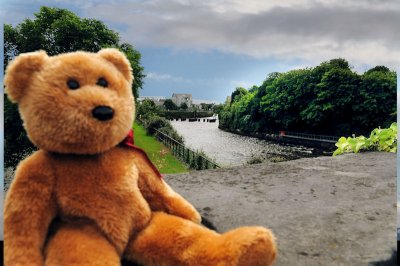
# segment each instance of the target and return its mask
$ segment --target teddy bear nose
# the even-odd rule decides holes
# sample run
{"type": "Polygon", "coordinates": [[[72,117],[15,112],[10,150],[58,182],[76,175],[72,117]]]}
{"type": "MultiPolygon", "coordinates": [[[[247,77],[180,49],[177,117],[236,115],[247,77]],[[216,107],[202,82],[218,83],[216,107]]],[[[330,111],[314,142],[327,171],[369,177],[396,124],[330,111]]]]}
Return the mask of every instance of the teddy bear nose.
{"type": "Polygon", "coordinates": [[[92,113],[93,117],[101,121],[104,121],[109,120],[113,118],[114,113],[113,109],[107,106],[98,106],[92,110],[92,113]]]}

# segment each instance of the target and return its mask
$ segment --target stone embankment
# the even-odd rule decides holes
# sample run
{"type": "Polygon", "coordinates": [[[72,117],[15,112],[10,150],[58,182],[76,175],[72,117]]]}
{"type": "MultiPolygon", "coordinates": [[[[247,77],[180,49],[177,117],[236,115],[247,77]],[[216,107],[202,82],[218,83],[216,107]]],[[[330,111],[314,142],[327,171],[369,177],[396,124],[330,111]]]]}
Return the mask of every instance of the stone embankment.
{"type": "Polygon", "coordinates": [[[221,232],[243,225],[261,225],[271,228],[277,237],[279,254],[276,266],[293,265],[366,265],[371,263],[388,259],[396,248],[396,154],[372,152],[374,153],[349,154],[333,157],[306,158],[287,162],[258,164],[226,169],[195,171],[186,174],[168,175],[164,178],[170,185],[198,208],[203,216],[210,220],[221,232]]]}

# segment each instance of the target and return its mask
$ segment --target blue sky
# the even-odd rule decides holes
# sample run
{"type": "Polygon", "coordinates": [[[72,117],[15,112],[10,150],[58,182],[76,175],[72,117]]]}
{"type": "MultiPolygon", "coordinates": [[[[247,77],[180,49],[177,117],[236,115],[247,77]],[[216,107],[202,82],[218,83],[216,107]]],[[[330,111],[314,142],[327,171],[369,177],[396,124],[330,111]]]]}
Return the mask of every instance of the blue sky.
{"type": "Polygon", "coordinates": [[[211,100],[222,102],[238,85],[248,88],[254,85],[260,85],[269,73],[316,65],[323,61],[339,57],[346,58],[357,72],[362,72],[371,67],[383,64],[393,69],[400,64],[400,37],[395,33],[400,22],[400,1],[382,0],[289,0],[285,1],[229,0],[200,1],[186,0],[163,1],[159,0],[145,1],[105,0],[66,1],[0,0],[2,8],[0,14],[3,22],[16,25],[26,18],[33,18],[33,14],[43,5],[69,9],[82,17],[100,19],[110,28],[120,33],[122,40],[132,44],[142,53],[142,64],[147,75],[141,96],[164,96],[169,97],[174,93],[191,93],[195,99],[211,100]]]}

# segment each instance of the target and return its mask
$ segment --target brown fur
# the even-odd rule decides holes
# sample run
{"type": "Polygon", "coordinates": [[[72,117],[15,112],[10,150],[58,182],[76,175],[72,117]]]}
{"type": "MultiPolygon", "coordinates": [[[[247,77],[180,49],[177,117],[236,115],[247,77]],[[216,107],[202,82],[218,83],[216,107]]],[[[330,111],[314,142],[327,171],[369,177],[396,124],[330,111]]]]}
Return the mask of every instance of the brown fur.
{"type": "Polygon", "coordinates": [[[144,154],[139,150],[117,145],[125,138],[133,122],[135,108],[131,88],[132,79],[130,66],[124,55],[114,49],[105,49],[97,53],[78,52],[49,57],[43,52],[30,53],[19,56],[8,66],[5,78],[6,91],[11,100],[18,103],[24,125],[30,140],[41,149],[19,164],[15,178],[7,194],[5,206],[5,265],[119,265],[122,257],[149,265],[271,265],[275,259],[276,249],[274,238],[270,231],[261,227],[243,227],[221,235],[199,225],[200,216],[193,206],[170,188],[151,168],[144,154]],[[95,106],[109,106],[115,111],[112,120],[100,121],[91,116],[95,106]],[[61,221],[56,232],[48,237],[49,225],[56,216],[61,221]],[[80,85],[80,89],[70,90],[65,83],[71,78],[76,79],[80,85]],[[108,88],[97,86],[96,82],[101,76],[109,82],[108,88]]]}

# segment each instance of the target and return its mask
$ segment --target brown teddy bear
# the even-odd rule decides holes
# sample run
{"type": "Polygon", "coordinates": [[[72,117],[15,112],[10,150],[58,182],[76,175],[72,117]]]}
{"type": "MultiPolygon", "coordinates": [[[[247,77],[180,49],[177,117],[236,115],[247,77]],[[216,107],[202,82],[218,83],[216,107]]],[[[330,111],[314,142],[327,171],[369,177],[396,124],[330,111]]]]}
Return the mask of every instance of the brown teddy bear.
{"type": "Polygon", "coordinates": [[[7,68],[4,82],[8,96],[14,102],[18,103],[21,116],[30,140],[40,149],[19,164],[12,184],[7,194],[5,206],[5,232],[4,237],[6,265],[119,265],[122,258],[147,265],[272,265],[277,253],[273,233],[262,227],[242,227],[223,234],[219,234],[200,225],[200,216],[193,206],[175,192],[165,183],[142,150],[135,147],[127,136],[134,121],[135,103],[131,90],[132,78],[130,63],[120,51],[111,48],[102,50],[97,53],[81,52],[68,53],[50,57],[44,51],[22,54],[14,59],[7,68]],[[53,234],[49,234],[49,226],[56,217],[61,221],[53,234]]]}

